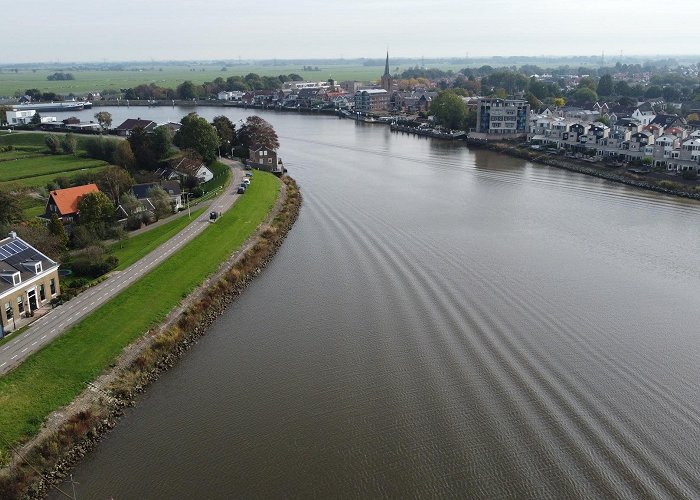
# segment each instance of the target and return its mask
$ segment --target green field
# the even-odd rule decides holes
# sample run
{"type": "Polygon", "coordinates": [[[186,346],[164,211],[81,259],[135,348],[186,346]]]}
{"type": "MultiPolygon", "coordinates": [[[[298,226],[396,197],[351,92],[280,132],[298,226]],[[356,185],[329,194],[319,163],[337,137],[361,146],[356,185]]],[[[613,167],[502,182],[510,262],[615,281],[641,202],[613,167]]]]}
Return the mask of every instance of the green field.
{"type": "Polygon", "coordinates": [[[72,328],[45,348],[29,358],[16,369],[0,379],[0,432],[3,438],[0,448],[7,451],[6,441],[15,444],[35,434],[48,414],[72,401],[95,377],[106,369],[127,345],[163,319],[181,300],[183,296],[194,288],[210,274],[250,236],[272,208],[280,188],[280,182],[275,176],[256,172],[256,181],[245,195],[215,224],[209,225],[202,234],[168,259],[154,270],[72,328]]]}
{"type": "MultiPolygon", "coordinates": [[[[166,65],[155,67],[144,63],[143,68],[120,71],[66,70],[74,75],[75,81],[49,81],[45,78],[57,70],[36,69],[36,73],[30,69],[21,70],[17,73],[4,71],[0,75],[0,96],[10,97],[23,94],[27,89],[37,88],[42,92],[53,92],[66,95],[73,94],[80,96],[89,92],[132,88],[141,84],[155,84],[162,87],[175,88],[186,79],[198,84],[212,81],[220,77],[225,79],[231,76],[255,73],[261,76],[275,76],[295,73],[307,80],[326,80],[331,77],[338,81],[351,80],[371,81],[380,79],[385,66],[372,66],[333,64],[326,65],[318,64],[319,71],[302,71],[302,65],[281,64],[277,65],[231,65],[226,67],[226,71],[222,71],[222,65],[194,65],[190,66],[166,65]]],[[[433,68],[458,71],[463,68],[464,64],[448,64],[429,65],[433,68]]],[[[397,74],[409,67],[391,65],[392,74],[397,74]]]]}
{"type": "Polygon", "coordinates": [[[78,170],[92,169],[98,167],[107,165],[105,161],[82,158],[70,155],[49,155],[39,157],[20,159],[13,161],[0,162],[0,182],[5,182],[31,178],[41,176],[51,175],[56,176],[78,170]]]}

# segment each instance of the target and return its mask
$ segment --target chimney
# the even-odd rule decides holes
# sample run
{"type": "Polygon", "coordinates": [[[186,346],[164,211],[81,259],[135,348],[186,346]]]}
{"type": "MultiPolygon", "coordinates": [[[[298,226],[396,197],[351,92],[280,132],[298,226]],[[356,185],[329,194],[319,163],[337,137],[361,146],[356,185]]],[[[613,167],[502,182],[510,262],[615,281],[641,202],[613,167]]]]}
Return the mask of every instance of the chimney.
{"type": "Polygon", "coordinates": [[[17,237],[17,236],[16,232],[12,231],[10,231],[8,236],[13,239],[16,239],[17,237]]]}

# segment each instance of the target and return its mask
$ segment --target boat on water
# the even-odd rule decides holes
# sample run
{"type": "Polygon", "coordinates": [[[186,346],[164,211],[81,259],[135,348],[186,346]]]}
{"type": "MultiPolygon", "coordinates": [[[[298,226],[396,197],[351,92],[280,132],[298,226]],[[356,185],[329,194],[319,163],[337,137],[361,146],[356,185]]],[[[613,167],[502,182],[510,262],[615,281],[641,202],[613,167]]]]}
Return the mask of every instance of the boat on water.
{"type": "Polygon", "coordinates": [[[34,110],[38,112],[57,112],[64,111],[69,112],[92,108],[92,102],[86,101],[67,101],[63,102],[39,103],[14,104],[10,105],[14,111],[29,110],[34,110]]]}

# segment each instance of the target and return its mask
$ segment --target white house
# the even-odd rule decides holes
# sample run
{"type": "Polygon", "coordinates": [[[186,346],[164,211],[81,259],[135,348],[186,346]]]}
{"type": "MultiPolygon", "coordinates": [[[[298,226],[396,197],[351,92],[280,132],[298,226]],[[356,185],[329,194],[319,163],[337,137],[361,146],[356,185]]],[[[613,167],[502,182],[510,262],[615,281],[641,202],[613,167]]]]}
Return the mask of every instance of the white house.
{"type": "Polygon", "coordinates": [[[6,113],[6,120],[9,125],[14,125],[27,124],[31,122],[32,117],[36,114],[36,110],[7,110],[6,113]]]}

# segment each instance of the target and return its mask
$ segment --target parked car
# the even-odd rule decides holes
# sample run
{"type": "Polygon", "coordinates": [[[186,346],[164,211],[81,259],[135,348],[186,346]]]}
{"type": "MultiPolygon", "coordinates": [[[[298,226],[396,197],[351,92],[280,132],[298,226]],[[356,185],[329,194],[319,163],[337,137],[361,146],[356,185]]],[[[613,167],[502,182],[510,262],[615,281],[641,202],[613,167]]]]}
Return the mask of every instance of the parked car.
{"type": "Polygon", "coordinates": [[[237,190],[237,194],[244,194],[246,190],[246,188],[242,186],[239,186],[237,190]]]}
{"type": "Polygon", "coordinates": [[[245,177],[253,177],[253,173],[251,172],[246,172],[245,175],[245,177]]]}
{"type": "Polygon", "coordinates": [[[251,181],[249,178],[244,178],[242,182],[242,184],[249,185],[250,185],[251,181]]]}

